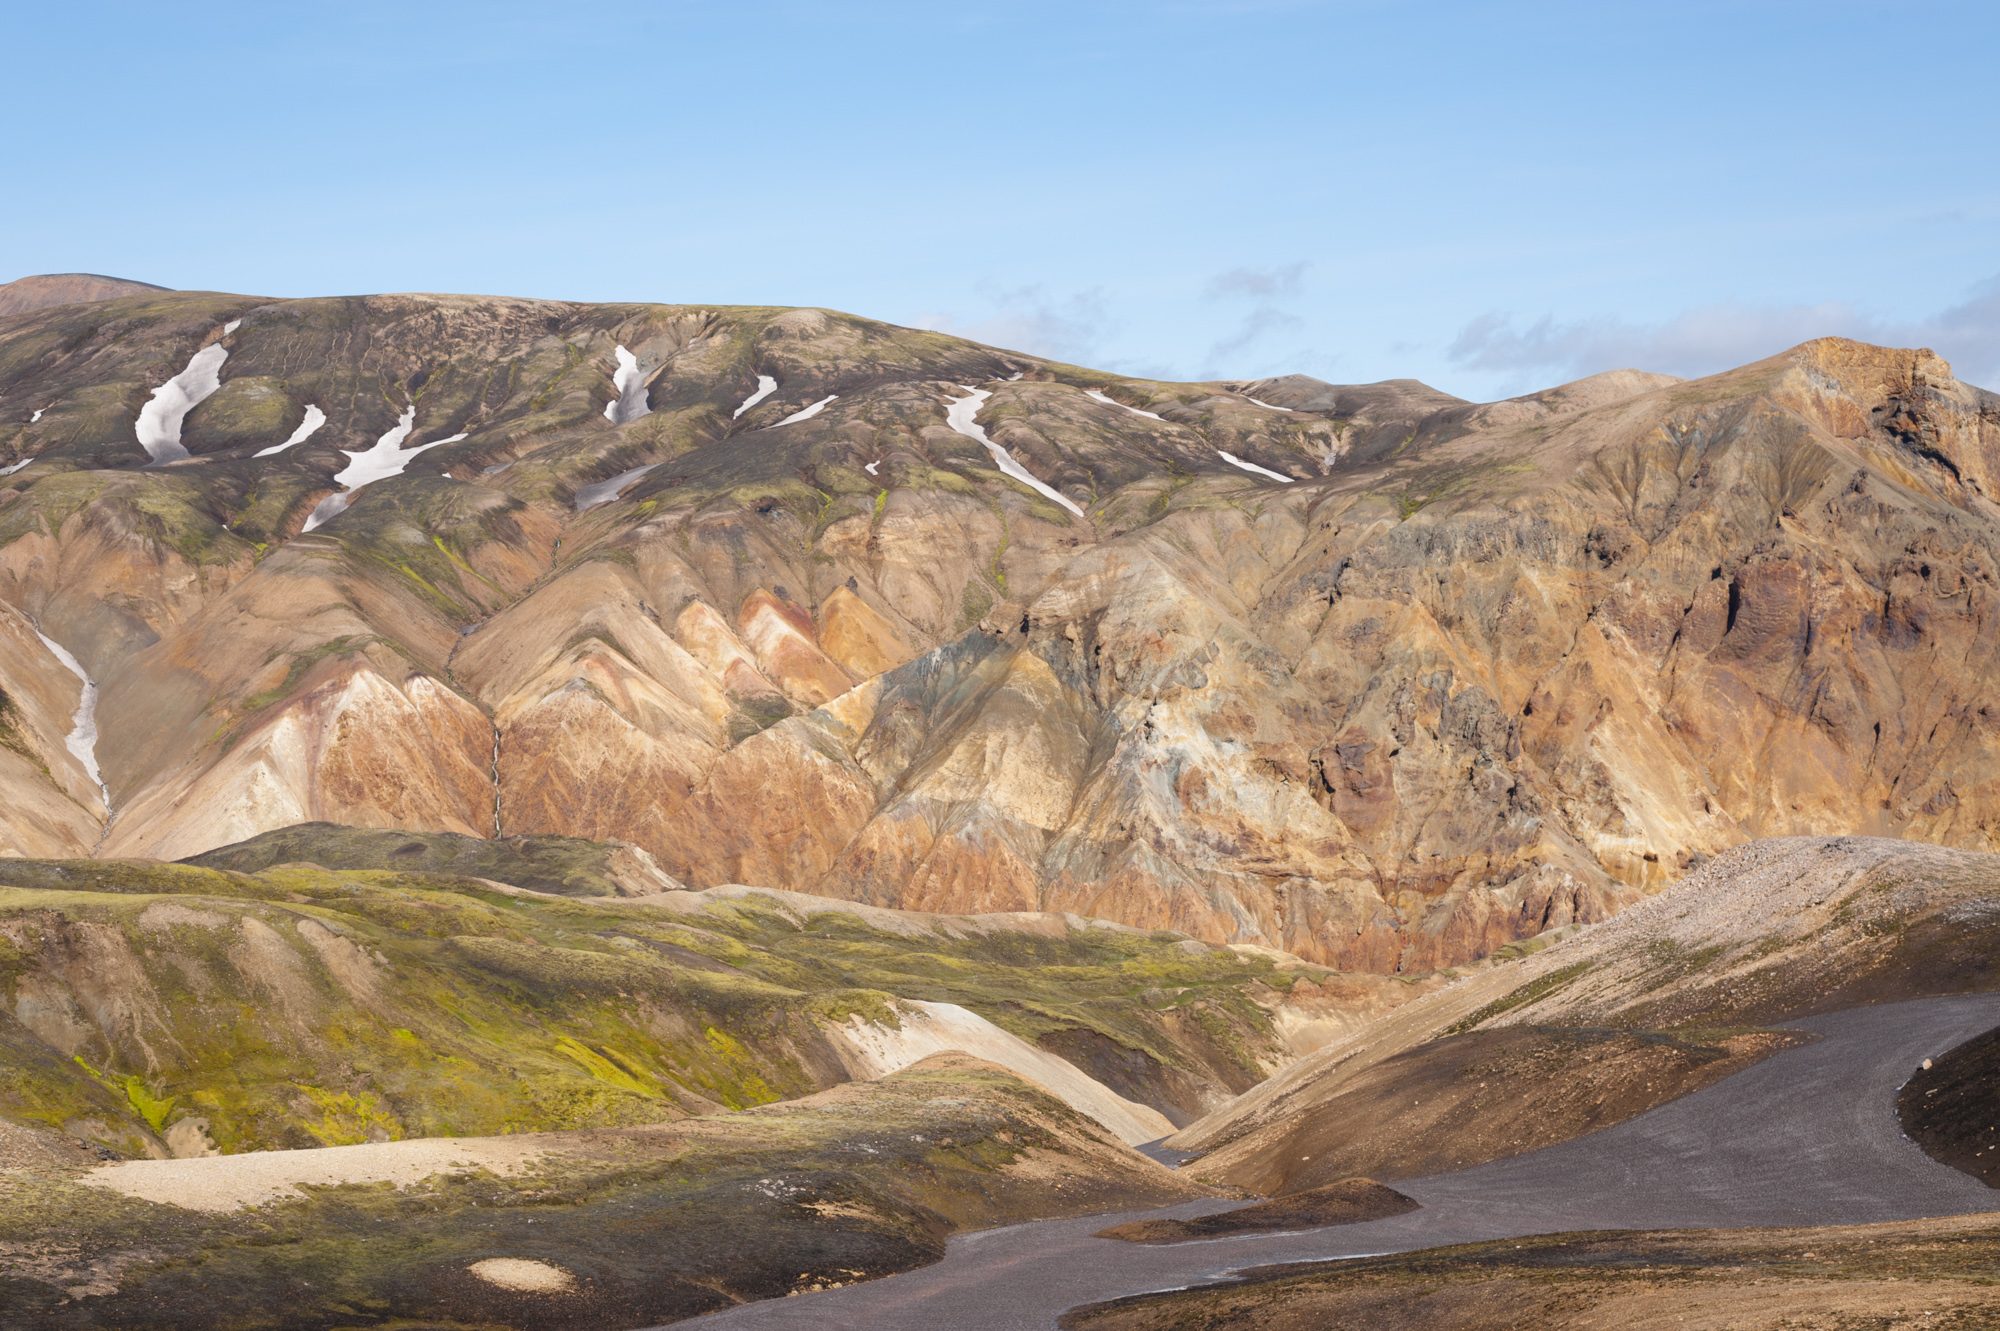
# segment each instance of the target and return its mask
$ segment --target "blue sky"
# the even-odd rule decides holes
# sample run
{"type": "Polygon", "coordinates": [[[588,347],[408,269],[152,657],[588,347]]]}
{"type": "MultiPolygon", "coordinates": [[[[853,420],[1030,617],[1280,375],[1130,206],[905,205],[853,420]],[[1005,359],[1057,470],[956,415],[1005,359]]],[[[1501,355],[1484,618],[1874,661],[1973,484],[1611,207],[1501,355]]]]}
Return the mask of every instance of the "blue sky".
{"type": "Polygon", "coordinates": [[[1411,375],[1469,397],[1493,397],[1623,365],[1694,374],[1757,358],[1822,331],[1936,346],[1967,377],[2000,388],[2000,103],[1993,94],[2000,7],[1985,3],[1309,3],[1304,0],[963,3],[363,3],[9,6],[0,15],[0,106],[13,130],[0,145],[0,279],[37,271],[96,270],[174,285],[292,295],[419,289],[598,299],[823,305],[951,331],[1134,374],[1244,377],[1296,370],[1343,382],[1411,375]]]}

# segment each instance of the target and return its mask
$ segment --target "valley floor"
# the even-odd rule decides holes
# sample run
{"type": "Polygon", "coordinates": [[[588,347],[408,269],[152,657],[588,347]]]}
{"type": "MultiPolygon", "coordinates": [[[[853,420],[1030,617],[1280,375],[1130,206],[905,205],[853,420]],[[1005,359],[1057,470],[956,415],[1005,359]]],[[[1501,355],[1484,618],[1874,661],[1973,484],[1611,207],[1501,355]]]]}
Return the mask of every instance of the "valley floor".
{"type": "MultiPolygon", "coordinates": [[[[963,1331],[1047,1331],[1067,1312],[1087,1303],[1211,1283],[1257,1266],[1362,1257],[1568,1231],[1861,1225],[2000,1210],[2000,1193],[1928,1156],[1900,1132],[1894,1111],[1895,1092],[1920,1063],[2000,1024],[2000,995],[1976,995],[1859,1008],[1791,1023],[1815,1036],[1713,1086],[1602,1132],[1476,1169],[1395,1184],[1422,1208],[1386,1219],[1308,1232],[1150,1247],[1093,1237],[1105,1217],[1022,1225],[956,1238],[943,1262],[904,1275],[822,1294],[729,1310],[701,1323],[719,1328],[959,1328],[963,1331]]],[[[1188,1321],[1157,1307],[1148,1320],[1078,1320],[1076,1326],[1141,1327],[1208,1325],[1200,1309],[1186,1308],[1188,1321]]],[[[2000,1287],[1979,1283],[1987,1324],[2000,1323],[2000,1287]]],[[[1189,1216],[1227,1205],[1209,1200],[1149,1214],[1189,1216]]]]}

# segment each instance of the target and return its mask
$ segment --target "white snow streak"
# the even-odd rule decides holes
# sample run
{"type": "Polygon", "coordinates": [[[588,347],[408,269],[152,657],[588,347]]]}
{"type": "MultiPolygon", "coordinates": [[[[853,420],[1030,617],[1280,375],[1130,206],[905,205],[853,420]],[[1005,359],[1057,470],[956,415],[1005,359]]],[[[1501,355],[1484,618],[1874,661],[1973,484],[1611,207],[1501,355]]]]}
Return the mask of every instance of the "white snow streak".
{"type": "Polygon", "coordinates": [[[604,415],[613,425],[622,425],[650,414],[649,396],[636,356],[620,344],[614,349],[617,368],[613,375],[613,385],[617,395],[605,408],[604,415]]]}
{"type": "Polygon", "coordinates": [[[180,441],[185,418],[194,407],[214,393],[219,388],[221,367],[228,355],[227,349],[218,341],[197,351],[183,372],[154,390],[135,423],[135,434],[154,465],[185,460],[191,456],[180,441]]]}
{"type": "Polygon", "coordinates": [[[7,476],[19,471],[36,459],[32,457],[26,457],[6,466],[0,468],[0,476],[7,476]]]}
{"type": "Polygon", "coordinates": [[[401,474],[415,457],[429,449],[463,440],[468,435],[461,433],[403,450],[402,445],[414,428],[415,407],[413,403],[402,413],[397,425],[382,436],[372,448],[360,451],[343,451],[351,461],[333,478],[346,489],[327,497],[316,507],[302,529],[309,533],[346,510],[354,494],[366,486],[401,474]]]}
{"type": "Polygon", "coordinates": [[[978,441],[986,447],[1003,473],[1029,486],[1080,517],[1084,516],[1083,510],[1059,491],[1040,480],[1019,463],[1007,449],[991,440],[984,429],[975,422],[977,414],[990,395],[991,391],[964,386],[967,397],[948,400],[947,408],[947,423],[954,431],[978,441]]]}
{"type": "Polygon", "coordinates": [[[732,419],[739,418],[776,390],[778,382],[771,376],[759,374],[757,389],[744,400],[733,413],[732,419]]]}
{"type": "Polygon", "coordinates": [[[837,398],[839,394],[829,394],[828,396],[788,416],[767,429],[773,429],[804,421],[818,415],[823,409],[837,398]]]}
{"type": "Polygon", "coordinates": [[[604,481],[582,487],[575,493],[575,508],[577,512],[582,512],[621,497],[624,490],[662,464],[656,463],[633,468],[620,473],[604,481]]]}
{"type": "Polygon", "coordinates": [[[869,475],[874,476],[878,474],[879,461],[866,463],[864,469],[869,475]]]}
{"type": "Polygon", "coordinates": [[[304,441],[325,424],[327,417],[318,406],[309,404],[305,409],[304,418],[292,435],[283,442],[258,451],[252,457],[262,457],[280,453],[304,441]]]}
{"type": "Polygon", "coordinates": [[[1292,413],[1294,409],[1282,406],[1258,399],[1247,394],[1241,394],[1246,400],[1260,407],[1274,411],[1292,413]]]}
{"type": "Polygon", "coordinates": [[[1120,402],[1099,390],[1087,390],[1085,395],[1099,402],[1116,407],[1136,415],[1158,421],[1164,422],[1164,418],[1153,412],[1136,408],[1120,402]]]}
{"type": "Polygon", "coordinates": [[[223,328],[223,334],[226,336],[233,334],[241,325],[243,319],[239,318],[228,321],[223,328]]]}
{"type": "Polygon", "coordinates": [[[36,633],[42,643],[82,684],[79,702],[72,719],[72,728],[66,739],[66,748],[78,761],[99,792],[108,817],[111,807],[108,790],[102,778],[95,752],[98,735],[95,713],[98,699],[98,688],[75,656],[37,628],[36,633]]]}
{"type": "Polygon", "coordinates": [[[37,409],[31,414],[30,421],[31,424],[36,423],[41,419],[46,409],[37,409]]]}
{"type": "Polygon", "coordinates": [[[1226,451],[1217,450],[1218,454],[1223,460],[1240,469],[1288,484],[1293,482],[1293,478],[1244,460],[1226,451]]]}

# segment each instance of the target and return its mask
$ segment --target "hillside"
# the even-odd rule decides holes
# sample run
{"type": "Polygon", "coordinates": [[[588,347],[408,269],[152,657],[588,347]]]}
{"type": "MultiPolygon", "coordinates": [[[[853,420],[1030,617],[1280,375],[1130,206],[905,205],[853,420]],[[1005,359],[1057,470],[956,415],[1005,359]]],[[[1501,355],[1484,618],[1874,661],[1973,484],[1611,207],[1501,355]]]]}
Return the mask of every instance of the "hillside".
{"type": "Polygon", "coordinates": [[[2000,990],[2000,857],[1872,838],[1794,839],[1753,843],[1716,858],[1664,892],[1610,921],[1493,964],[1334,1041],[1169,1139],[1174,1148],[1202,1153],[1187,1169],[1193,1176],[1261,1192],[1290,1193],[1362,1174],[1395,1180],[1521,1154],[1616,1123],[1723,1078],[1802,1037],[1781,1028],[1789,1020],[1871,1003],[2000,990]]]}
{"type": "Polygon", "coordinates": [[[1932,355],[1829,340],[1694,383],[1627,373],[1482,407],[1415,385],[1177,384],[1121,378],[827,311],[580,304],[435,295],[290,301],[161,292],[0,320],[0,682],[0,848],[17,855],[182,858],[303,821],[481,837],[562,836],[630,842],[688,888],[743,883],[922,911],[1059,911],[1275,948],[1343,969],[1426,971],[1612,911],[1747,837],[1862,830],[1985,849],[2000,817],[2000,724],[1979,683],[1994,673],[2000,406],[1932,355]]]}
{"type": "Polygon", "coordinates": [[[1058,916],[911,917],[747,889],[628,898],[556,896],[440,873],[284,865],[252,873],[118,861],[0,862],[0,1120],[126,1156],[179,1156],[654,1122],[750,1107],[892,1073],[939,1052],[966,1052],[1024,1075],[1129,1142],[1156,1139],[1253,1084],[1287,1056],[1279,1026],[1290,988],[1310,972],[1186,940],[1058,916]]]}

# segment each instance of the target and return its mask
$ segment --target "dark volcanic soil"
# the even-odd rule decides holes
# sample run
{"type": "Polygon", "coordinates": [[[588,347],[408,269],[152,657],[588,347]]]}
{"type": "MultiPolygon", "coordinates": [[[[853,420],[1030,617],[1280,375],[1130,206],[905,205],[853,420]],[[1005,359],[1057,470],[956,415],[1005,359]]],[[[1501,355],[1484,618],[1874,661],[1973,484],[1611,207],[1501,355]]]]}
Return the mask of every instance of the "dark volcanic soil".
{"type": "Polygon", "coordinates": [[[2000,1188],[2000,1029],[1977,1037],[1935,1059],[1929,1069],[1919,1069],[1898,1095],[1897,1111],[1905,1132],[1935,1159],[1969,1173],[1991,1187],[2000,1188]]]}

